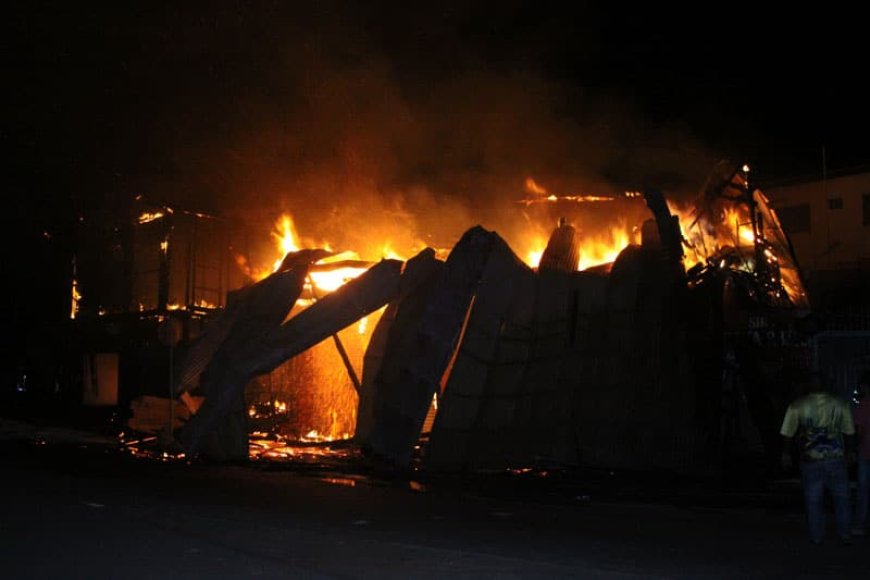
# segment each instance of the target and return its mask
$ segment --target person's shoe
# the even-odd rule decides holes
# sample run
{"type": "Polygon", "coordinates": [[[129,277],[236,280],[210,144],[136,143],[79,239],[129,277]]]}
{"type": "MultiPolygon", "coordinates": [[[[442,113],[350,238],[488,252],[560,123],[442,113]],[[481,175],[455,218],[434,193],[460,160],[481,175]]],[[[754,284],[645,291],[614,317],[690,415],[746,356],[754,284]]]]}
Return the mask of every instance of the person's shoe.
{"type": "Polygon", "coordinates": [[[822,543],[822,539],[811,539],[811,543],[814,545],[821,545],[822,543]]]}
{"type": "Polygon", "coordinates": [[[865,536],[865,531],[863,528],[859,527],[853,527],[851,531],[851,535],[854,536],[861,537],[865,536]]]}
{"type": "Polygon", "coordinates": [[[840,538],[842,544],[846,546],[850,545],[852,544],[852,540],[850,536],[844,536],[840,538]]]}

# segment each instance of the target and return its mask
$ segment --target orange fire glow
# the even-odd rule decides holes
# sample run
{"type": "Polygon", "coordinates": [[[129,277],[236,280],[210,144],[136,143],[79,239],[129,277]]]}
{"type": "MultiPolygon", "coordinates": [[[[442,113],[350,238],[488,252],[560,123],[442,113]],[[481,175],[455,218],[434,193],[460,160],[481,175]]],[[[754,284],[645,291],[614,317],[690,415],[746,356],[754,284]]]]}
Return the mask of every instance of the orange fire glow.
{"type": "Polygon", "coordinates": [[[686,208],[669,203],[670,211],[679,217],[681,228],[688,245],[685,262],[687,268],[707,263],[721,251],[730,247],[739,261],[730,266],[747,271],[757,271],[761,265],[755,263],[759,258],[765,262],[763,267],[775,273],[770,282],[780,282],[792,304],[799,306],[807,306],[807,298],[797,267],[787,249],[788,244],[784,237],[775,213],[769,206],[769,202],[761,192],[756,190],[752,196],[761,215],[760,222],[762,241],[762,253],[756,256],[755,235],[749,209],[746,204],[723,204],[716,210],[701,214],[697,208],[686,208]]]}
{"type": "Polygon", "coordinates": [[[687,268],[703,263],[727,246],[744,249],[754,244],[754,235],[746,206],[724,206],[720,214],[715,216],[700,216],[695,208],[668,202],[670,212],[678,217],[682,233],[689,245],[686,255],[685,264],[687,268]]]}
{"type": "MultiPolygon", "coordinates": [[[[621,223],[599,234],[584,236],[582,231],[580,232],[581,240],[577,270],[583,270],[612,262],[627,245],[637,242],[637,236],[627,224],[621,223]]],[[[548,241],[549,233],[540,232],[530,236],[527,244],[528,248],[521,256],[526,264],[534,268],[538,267],[548,241]]]]}
{"type": "MultiPolygon", "coordinates": [[[[525,181],[525,190],[532,196],[519,200],[519,203],[527,206],[542,203],[567,202],[583,203],[588,202],[594,202],[613,201],[618,198],[612,196],[590,195],[589,194],[581,195],[574,194],[570,195],[558,195],[551,193],[546,189],[535,181],[532,177],[527,177],[525,181]]],[[[626,197],[633,197],[635,192],[627,192],[626,197]]]]}
{"type": "Polygon", "coordinates": [[[249,440],[249,457],[256,460],[318,459],[327,458],[344,458],[350,456],[351,452],[345,448],[334,448],[322,445],[322,440],[316,441],[310,439],[305,441],[294,440],[261,432],[254,432],[249,440]]]}
{"type": "Polygon", "coordinates": [[[291,216],[285,213],[279,219],[276,223],[271,235],[276,240],[282,255],[275,264],[276,269],[280,264],[280,260],[288,253],[301,250],[302,247],[299,241],[299,237],[296,231],[295,225],[291,216]]]}
{"type": "Polygon", "coordinates": [[[723,223],[724,227],[730,230],[732,239],[737,241],[738,245],[753,245],[755,238],[750,219],[746,211],[743,207],[729,207],[724,209],[723,214],[723,223]]]}
{"type": "Polygon", "coordinates": [[[75,319],[78,313],[79,308],[79,304],[81,300],[82,296],[78,289],[78,282],[76,278],[72,278],[72,283],[71,304],[70,313],[70,318],[75,319]]]}
{"type": "Polygon", "coordinates": [[[604,235],[584,239],[580,251],[580,255],[577,269],[582,270],[595,266],[612,262],[616,259],[619,253],[629,244],[635,242],[636,237],[624,223],[621,227],[613,227],[604,235]]]}
{"type": "MultiPolygon", "coordinates": [[[[317,297],[336,290],[368,269],[369,264],[363,261],[356,251],[342,251],[317,262],[310,272],[306,288],[309,293],[317,297]],[[354,265],[338,267],[330,267],[328,265],[344,261],[360,261],[360,265],[354,265]]],[[[270,269],[262,269],[256,270],[249,268],[244,258],[236,258],[240,265],[256,280],[262,279],[278,269],[287,254],[306,248],[318,248],[328,251],[333,251],[333,245],[327,241],[303,240],[299,234],[291,214],[283,213],[274,225],[271,236],[275,244],[277,255],[270,269]]],[[[377,259],[405,259],[386,242],[380,245],[381,252],[377,259]]]]}
{"type": "MultiPolygon", "coordinates": [[[[288,440],[306,442],[324,442],[349,439],[355,433],[358,397],[344,361],[336,348],[335,338],[328,338],[278,367],[249,392],[249,415],[254,420],[275,415],[286,415],[287,421],[278,427],[278,431],[288,440]]],[[[363,358],[373,330],[383,312],[378,310],[337,334],[357,378],[362,376],[363,358]]],[[[304,310],[312,301],[294,306],[291,317],[304,310]]]]}
{"type": "Polygon", "coordinates": [[[547,190],[542,187],[531,177],[527,177],[525,181],[525,187],[528,192],[533,194],[542,195],[547,195],[547,190]]]}
{"type": "Polygon", "coordinates": [[[525,263],[532,268],[537,268],[542,257],[547,244],[547,238],[542,235],[536,235],[531,238],[530,249],[525,252],[522,257],[525,263]]]}

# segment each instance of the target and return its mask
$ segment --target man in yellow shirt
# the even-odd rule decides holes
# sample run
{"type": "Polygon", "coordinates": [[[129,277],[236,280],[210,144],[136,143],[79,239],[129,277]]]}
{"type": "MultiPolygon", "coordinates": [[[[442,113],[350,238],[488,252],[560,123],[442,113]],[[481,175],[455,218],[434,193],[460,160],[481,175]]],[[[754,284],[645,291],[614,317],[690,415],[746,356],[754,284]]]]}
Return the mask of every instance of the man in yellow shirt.
{"type": "Polygon", "coordinates": [[[817,376],[813,376],[807,387],[808,393],[791,403],[786,412],[780,432],[784,439],[783,456],[783,466],[786,470],[791,466],[790,449],[792,440],[797,434],[801,457],[801,474],[811,542],[820,544],[825,535],[824,490],[829,489],[834,501],[836,525],[839,537],[845,543],[850,543],[850,510],[848,473],[845,458],[845,445],[844,436],[852,436],[855,432],[851,411],[847,403],[827,391],[817,376]]]}

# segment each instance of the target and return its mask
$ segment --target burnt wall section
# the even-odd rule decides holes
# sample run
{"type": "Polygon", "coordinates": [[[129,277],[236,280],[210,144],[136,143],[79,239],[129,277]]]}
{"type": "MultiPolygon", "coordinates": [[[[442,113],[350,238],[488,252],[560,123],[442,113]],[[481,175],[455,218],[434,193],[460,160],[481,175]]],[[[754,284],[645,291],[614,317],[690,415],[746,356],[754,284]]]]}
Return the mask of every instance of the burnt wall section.
{"type": "Polygon", "coordinates": [[[672,264],[658,249],[629,246],[620,255],[615,263],[607,284],[603,325],[600,329],[596,369],[591,380],[581,385],[576,407],[577,441],[580,459],[583,464],[637,469],[662,468],[685,470],[695,465],[701,440],[698,435],[698,405],[695,383],[689,358],[683,306],[685,287],[674,275],[672,264]]]}
{"type": "Polygon", "coordinates": [[[574,428],[574,409],[580,386],[594,374],[596,356],[594,336],[589,329],[601,326],[593,321],[602,302],[605,278],[594,274],[551,270],[535,274],[508,252],[491,263],[483,277],[456,361],[447,384],[432,435],[427,464],[440,469],[480,468],[500,468],[514,466],[564,466],[577,464],[578,459],[574,428]]]}
{"type": "Polygon", "coordinates": [[[422,321],[437,289],[439,279],[443,276],[445,264],[435,259],[433,253],[418,265],[420,282],[389,306],[383,327],[377,329],[366,355],[367,363],[376,361],[380,351],[381,362],[364,375],[356,440],[365,448],[397,462],[407,462],[420,430],[419,408],[432,397],[425,385],[419,390],[405,388],[413,370],[407,366],[423,354],[419,351],[429,346],[419,335],[422,321]]]}
{"type": "Polygon", "coordinates": [[[374,380],[373,401],[373,425],[370,435],[363,445],[372,452],[400,465],[408,464],[434,394],[438,391],[459,339],[462,327],[482,273],[495,244],[506,245],[497,235],[480,227],[476,227],[466,232],[454,248],[444,266],[427,275],[420,291],[411,294],[400,304],[387,341],[382,363],[374,380]]]}
{"type": "Polygon", "coordinates": [[[456,467],[471,464],[477,467],[504,463],[513,448],[514,415],[519,391],[517,367],[511,364],[511,359],[526,361],[527,353],[509,348],[500,348],[503,332],[510,326],[511,318],[518,319],[518,327],[533,320],[534,275],[499,238],[492,248],[482,271],[464,333],[444,390],[440,409],[434,423],[427,462],[434,467],[456,467]]]}
{"type": "Polygon", "coordinates": [[[530,271],[507,248],[500,252],[497,245],[486,264],[435,422],[426,459],[427,466],[438,469],[492,469],[533,466],[544,467],[576,465],[687,470],[695,464],[702,441],[696,388],[689,357],[683,307],[685,289],[672,264],[658,248],[629,247],[620,255],[609,277],[586,272],[530,271]]]}

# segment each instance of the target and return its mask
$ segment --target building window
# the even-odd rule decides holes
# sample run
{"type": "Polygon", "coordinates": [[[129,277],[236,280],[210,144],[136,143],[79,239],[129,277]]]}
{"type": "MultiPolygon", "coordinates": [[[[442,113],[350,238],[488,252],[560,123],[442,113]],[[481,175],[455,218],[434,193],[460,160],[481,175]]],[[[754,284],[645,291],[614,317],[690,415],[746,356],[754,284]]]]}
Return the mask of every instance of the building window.
{"type": "Polygon", "coordinates": [[[839,210],[843,208],[843,199],[840,197],[836,198],[832,198],[828,199],[828,206],[829,210],[839,210]]]}
{"type": "Polygon", "coordinates": [[[870,193],[866,194],[863,194],[863,200],[862,198],[863,206],[863,225],[867,226],[870,225],[870,193]]]}
{"type": "MultiPolygon", "coordinates": [[[[784,230],[789,234],[800,233],[810,233],[810,208],[809,204],[802,204],[800,205],[783,207],[776,210],[776,213],[784,230]]],[[[870,203],[865,201],[865,219],[867,211],[867,203],[870,203]]]]}

